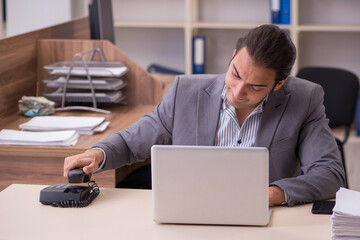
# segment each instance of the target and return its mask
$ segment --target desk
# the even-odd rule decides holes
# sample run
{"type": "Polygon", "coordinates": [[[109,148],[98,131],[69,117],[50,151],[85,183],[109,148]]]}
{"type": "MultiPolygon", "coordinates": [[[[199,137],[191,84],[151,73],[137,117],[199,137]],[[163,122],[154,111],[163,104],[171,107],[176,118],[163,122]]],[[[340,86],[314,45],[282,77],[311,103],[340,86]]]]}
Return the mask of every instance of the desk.
{"type": "Polygon", "coordinates": [[[39,192],[46,186],[36,185],[12,185],[0,193],[0,239],[158,239],[174,240],[203,239],[209,240],[214,239],[274,239],[299,240],[314,239],[318,240],[331,239],[331,228],[330,215],[314,215],[310,212],[312,204],[308,204],[291,208],[283,207],[275,207],[268,227],[227,226],[191,225],[157,224],[152,219],[152,201],[151,190],[116,189],[102,188],[99,196],[92,204],[85,208],[76,209],[72,208],[58,208],[42,205],[39,201],[39,192]]]}
{"type": "MultiPolygon", "coordinates": [[[[66,115],[85,116],[104,116],[112,122],[109,127],[104,133],[91,136],[81,136],[75,147],[53,147],[0,146],[0,191],[12,183],[54,184],[66,181],[62,176],[63,161],[65,157],[79,153],[89,148],[95,143],[105,138],[116,131],[123,130],[134,123],[146,113],[148,113],[161,101],[163,93],[163,84],[155,79],[108,40],[89,40],[90,34],[88,16],[77,20],[0,40],[0,85],[0,129],[18,129],[18,125],[29,120],[18,113],[18,101],[23,96],[40,96],[48,90],[42,80],[50,76],[43,67],[49,64],[61,61],[71,61],[74,55],[95,48],[100,48],[108,62],[121,62],[128,67],[128,71],[124,77],[127,82],[126,90],[128,106],[116,106],[105,109],[113,111],[111,115],[103,115],[94,113],[69,111],[55,114],[62,116],[66,115]]],[[[93,176],[101,186],[111,187],[128,173],[140,165],[127,167],[116,170],[116,178],[113,170],[93,176]]],[[[93,60],[97,61],[101,59],[96,53],[93,60]]]]}
{"type": "MultiPolygon", "coordinates": [[[[62,177],[63,162],[65,157],[84,152],[91,147],[97,142],[102,140],[109,136],[113,133],[127,128],[141,118],[144,114],[149,113],[154,109],[155,105],[136,105],[134,106],[116,106],[109,109],[113,112],[111,115],[79,111],[57,112],[55,116],[65,116],[69,115],[80,116],[102,116],[111,122],[107,130],[102,133],[89,136],[85,135],[80,136],[79,140],[75,146],[69,147],[35,146],[20,146],[0,145],[0,191],[12,183],[51,184],[55,184],[66,183],[67,179],[62,177]]],[[[101,186],[108,187],[114,187],[117,180],[113,171],[106,171],[93,177],[101,186]]],[[[13,120],[4,125],[0,125],[0,129],[18,129],[19,124],[26,122],[29,118],[24,117],[19,114],[13,115],[13,120]]],[[[135,168],[138,166],[129,166],[129,171],[135,168]]],[[[124,169],[117,172],[126,171],[125,167],[124,169]]],[[[122,174],[116,174],[119,176],[122,174]]]]}

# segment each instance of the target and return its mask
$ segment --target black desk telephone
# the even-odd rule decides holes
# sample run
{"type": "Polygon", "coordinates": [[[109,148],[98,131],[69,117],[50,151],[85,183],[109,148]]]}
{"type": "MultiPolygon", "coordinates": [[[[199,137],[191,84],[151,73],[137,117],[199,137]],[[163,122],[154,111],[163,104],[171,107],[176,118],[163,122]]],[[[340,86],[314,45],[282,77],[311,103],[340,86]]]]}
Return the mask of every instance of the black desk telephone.
{"type": "Polygon", "coordinates": [[[94,181],[90,181],[91,177],[91,174],[86,174],[80,169],[72,169],[68,174],[68,183],[83,183],[88,182],[88,186],[68,185],[53,185],[45,188],[41,190],[40,195],[40,202],[46,205],[51,205],[57,207],[86,207],[99,195],[100,191],[98,186],[94,181]]]}

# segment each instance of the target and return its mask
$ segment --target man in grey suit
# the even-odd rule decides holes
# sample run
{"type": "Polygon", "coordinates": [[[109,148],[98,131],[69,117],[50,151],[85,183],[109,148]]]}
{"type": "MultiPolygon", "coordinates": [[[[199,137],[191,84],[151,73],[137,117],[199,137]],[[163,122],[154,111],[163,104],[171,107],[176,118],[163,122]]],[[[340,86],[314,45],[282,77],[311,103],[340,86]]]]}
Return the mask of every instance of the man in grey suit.
{"type": "Polygon", "coordinates": [[[289,206],[334,197],[337,190],[344,185],[344,173],[336,143],[326,119],[323,103],[324,92],[321,87],[308,81],[289,76],[295,60],[295,48],[287,33],[274,25],[263,25],[250,31],[247,36],[239,39],[225,75],[191,75],[177,76],[169,92],[151,114],[147,115],[126,130],[114,134],[84,153],[66,158],[64,164],[64,177],[70,169],[82,167],[85,173],[117,168],[129,164],[145,160],[150,157],[151,146],[157,144],[238,146],[251,147],[268,147],[270,156],[270,168],[269,205],[277,205],[285,203],[289,206]]]}

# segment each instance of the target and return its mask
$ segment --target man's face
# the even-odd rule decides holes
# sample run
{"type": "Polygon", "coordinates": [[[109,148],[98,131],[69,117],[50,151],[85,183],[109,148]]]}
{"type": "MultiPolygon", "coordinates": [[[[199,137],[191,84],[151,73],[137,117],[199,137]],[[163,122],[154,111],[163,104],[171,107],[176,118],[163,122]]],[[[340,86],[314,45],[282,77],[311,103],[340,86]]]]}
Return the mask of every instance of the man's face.
{"type": "Polygon", "coordinates": [[[248,53],[246,47],[242,47],[231,62],[228,69],[225,80],[226,90],[226,96],[229,103],[237,109],[254,109],[272,90],[277,91],[285,83],[285,79],[275,85],[275,78],[276,74],[275,70],[263,68],[255,65],[248,53]]]}

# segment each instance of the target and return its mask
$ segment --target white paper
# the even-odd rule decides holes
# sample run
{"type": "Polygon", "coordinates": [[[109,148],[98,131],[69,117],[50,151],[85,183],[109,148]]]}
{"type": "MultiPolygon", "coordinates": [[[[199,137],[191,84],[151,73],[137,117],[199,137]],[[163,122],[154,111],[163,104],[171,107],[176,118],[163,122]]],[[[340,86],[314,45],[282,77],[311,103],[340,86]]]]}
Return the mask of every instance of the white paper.
{"type": "Polygon", "coordinates": [[[4,129],[0,131],[0,144],[11,145],[40,145],[63,146],[71,146],[75,145],[80,135],[73,130],[63,131],[56,131],[36,132],[22,131],[14,130],[4,129]]]}
{"type": "Polygon", "coordinates": [[[81,135],[92,135],[92,134],[101,132],[105,131],[108,126],[110,123],[110,121],[106,121],[104,122],[97,127],[91,130],[85,130],[77,129],[76,131],[81,135]]]}
{"type": "Polygon", "coordinates": [[[336,202],[335,206],[333,210],[335,212],[343,213],[348,215],[360,217],[360,192],[355,191],[344,188],[340,188],[340,189],[336,194],[336,202]]]}
{"type": "Polygon", "coordinates": [[[20,129],[24,130],[39,131],[44,131],[65,130],[83,130],[87,131],[92,130],[97,127],[105,121],[105,117],[85,117],[63,116],[36,116],[26,123],[19,125],[20,129]]]}

